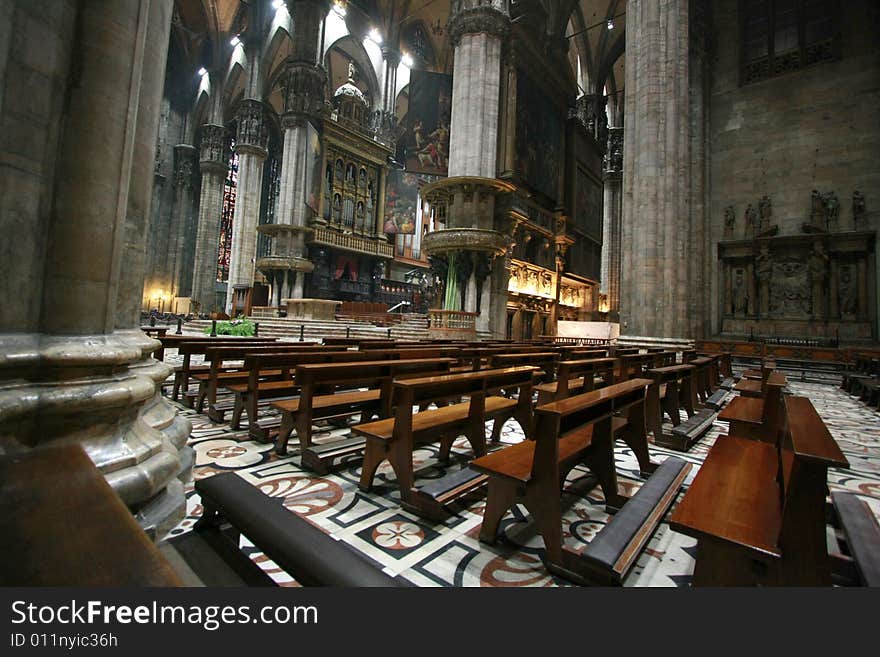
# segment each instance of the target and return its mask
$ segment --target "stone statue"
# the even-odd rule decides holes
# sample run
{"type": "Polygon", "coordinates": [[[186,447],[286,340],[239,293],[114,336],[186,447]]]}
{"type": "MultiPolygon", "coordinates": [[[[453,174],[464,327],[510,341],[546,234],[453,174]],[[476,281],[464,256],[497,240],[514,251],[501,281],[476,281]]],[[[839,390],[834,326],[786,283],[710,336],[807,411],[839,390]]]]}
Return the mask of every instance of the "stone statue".
{"type": "Polygon", "coordinates": [[[825,291],[828,269],[829,257],[825,250],[822,240],[816,240],[811,254],[808,261],[812,292],[811,298],[812,314],[813,318],[819,318],[825,316],[825,291]]]}
{"type": "Polygon", "coordinates": [[[735,277],[733,293],[733,314],[737,316],[744,316],[748,314],[748,301],[749,303],[748,291],[743,269],[739,268],[735,270],[735,277]]]}
{"type": "Polygon", "coordinates": [[[757,211],[750,203],[745,210],[745,238],[755,238],[755,233],[757,221],[757,211]]]}
{"type": "Polygon", "coordinates": [[[758,288],[759,310],[761,316],[765,316],[769,315],[770,301],[770,284],[772,277],[772,258],[769,245],[765,243],[760,245],[760,252],[756,258],[755,273],[758,283],[758,288]]]}
{"type": "Polygon", "coordinates": [[[848,264],[840,267],[840,273],[839,288],[838,292],[839,296],[840,312],[842,317],[851,317],[856,315],[858,306],[857,301],[857,284],[852,275],[852,268],[848,264]]]}
{"type": "Polygon", "coordinates": [[[767,194],[760,199],[759,204],[760,225],[758,231],[759,235],[763,235],[771,231],[772,207],[771,199],[767,194]]]}
{"type": "Polygon", "coordinates": [[[735,223],[735,210],[732,205],[724,209],[724,239],[731,239],[734,237],[735,223]]]}
{"type": "Polygon", "coordinates": [[[853,192],[852,205],[853,223],[855,231],[865,228],[866,210],[865,199],[859,190],[853,192]]]}
{"type": "Polygon", "coordinates": [[[823,199],[825,211],[826,225],[826,230],[830,232],[837,230],[838,226],[840,204],[836,195],[833,191],[823,195],[823,199]]]}
{"type": "Polygon", "coordinates": [[[814,189],[811,193],[811,205],[810,220],[802,226],[803,230],[808,233],[825,232],[827,228],[827,224],[825,206],[823,195],[814,189]]]}

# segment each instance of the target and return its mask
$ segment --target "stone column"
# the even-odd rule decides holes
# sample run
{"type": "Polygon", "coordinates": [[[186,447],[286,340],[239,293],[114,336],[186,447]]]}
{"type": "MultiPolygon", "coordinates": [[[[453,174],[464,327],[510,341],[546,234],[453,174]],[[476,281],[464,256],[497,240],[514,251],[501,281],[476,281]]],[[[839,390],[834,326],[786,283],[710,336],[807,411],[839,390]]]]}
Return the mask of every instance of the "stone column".
{"type": "Polygon", "coordinates": [[[623,147],[624,134],[622,127],[611,127],[609,131],[604,170],[604,203],[603,242],[601,266],[601,291],[607,297],[609,321],[615,322],[619,320],[620,298],[621,252],[622,186],[623,147]]]}
{"type": "Polygon", "coordinates": [[[287,61],[283,74],[284,112],[281,118],[283,133],[283,149],[277,223],[264,226],[260,229],[273,236],[272,253],[258,263],[260,270],[277,272],[270,280],[276,280],[281,289],[278,299],[303,297],[305,274],[314,270],[314,264],[308,260],[305,239],[309,226],[311,215],[306,205],[306,184],[310,152],[308,124],[319,125],[324,111],[327,74],[321,63],[324,20],[329,10],[329,0],[287,0],[294,31],[292,35],[293,50],[287,61]]]}
{"type": "Polygon", "coordinates": [[[157,383],[171,371],[149,357],[159,345],[137,329],[144,275],[146,226],[149,217],[155,144],[173,0],[136,0],[119,4],[84,0],[76,6],[77,35],[69,55],[76,64],[69,79],[60,133],[49,132],[43,138],[56,141],[55,185],[50,198],[32,200],[50,208],[44,243],[47,270],[43,281],[39,332],[0,339],[0,451],[15,452],[57,443],[80,442],[111,485],[145,526],[161,534],[182,518],[186,503],[178,476],[188,477],[188,464],[179,451],[189,432],[189,422],[178,419],[172,406],[156,405],[157,383]]]}
{"type": "Polygon", "coordinates": [[[499,100],[501,77],[502,46],[509,33],[510,23],[505,1],[501,0],[454,0],[451,8],[449,26],[450,43],[454,46],[454,71],[449,164],[449,177],[464,176],[494,177],[496,173],[497,143],[499,116],[499,100]]]}
{"type": "Polygon", "coordinates": [[[193,199],[194,178],[198,160],[198,151],[193,145],[179,144],[174,147],[174,202],[171,220],[170,237],[170,259],[172,288],[171,292],[173,304],[173,297],[191,295],[192,283],[190,279],[191,270],[186,272],[186,242],[187,230],[194,210],[193,199]]]}
{"type": "Polygon", "coordinates": [[[672,337],[700,337],[705,308],[703,285],[705,257],[702,174],[705,164],[702,151],[696,148],[703,118],[696,111],[704,101],[691,82],[691,50],[689,36],[689,0],[632,0],[627,6],[627,26],[625,123],[627,131],[623,160],[622,276],[620,293],[622,333],[630,335],[672,337]]]}
{"type": "Polygon", "coordinates": [[[192,298],[198,305],[199,312],[208,313],[216,309],[216,291],[219,245],[219,231],[223,199],[223,188],[228,165],[226,130],[222,125],[205,124],[202,128],[200,147],[200,158],[201,186],[192,283],[192,298]]]}
{"type": "Polygon", "coordinates": [[[267,156],[268,131],[265,122],[265,111],[262,103],[254,99],[246,99],[241,102],[238,113],[238,128],[235,148],[239,156],[239,163],[236,202],[234,214],[229,281],[227,288],[226,313],[231,315],[233,308],[233,298],[237,290],[245,291],[253,286],[257,243],[257,231],[262,193],[262,181],[265,160],[267,156]]]}

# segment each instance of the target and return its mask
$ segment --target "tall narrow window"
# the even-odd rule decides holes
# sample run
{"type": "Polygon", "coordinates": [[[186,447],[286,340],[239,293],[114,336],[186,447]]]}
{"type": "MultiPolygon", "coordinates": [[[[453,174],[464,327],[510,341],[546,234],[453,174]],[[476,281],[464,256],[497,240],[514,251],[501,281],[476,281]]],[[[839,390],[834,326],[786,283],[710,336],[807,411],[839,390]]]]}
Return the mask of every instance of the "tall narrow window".
{"type": "MultiPolygon", "coordinates": [[[[263,178],[263,186],[262,205],[260,217],[260,224],[275,224],[280,190],[281,162],[276,148],[270,143],[269,154],[266,160],[263,178]]],[[[259,233],[258,240],[257,258],[269,256],[271,252],[271,236],[259,233]]]]}
{"type": "Polygon", "coordinates": [[[837,0],[740,0],[741,58],[742,63],[741,82],[745,84],[799,69],[834,58],[834,44],[835,32],[834,19],[837,8],[837,0]]]}
{"type": "MultiPolygon", "coordinates": [[[[217,277],[217,282],[228,282],[232,242],[233,221],[236,199],[239,160],[239,156],[235,151],[235,137],[230,137],[229,151],[230,155],[223,191],[223,199],[220,222],[217,277]]],[[[234,134],[234,130],[230,130],[230,135],[234,134]]]]}

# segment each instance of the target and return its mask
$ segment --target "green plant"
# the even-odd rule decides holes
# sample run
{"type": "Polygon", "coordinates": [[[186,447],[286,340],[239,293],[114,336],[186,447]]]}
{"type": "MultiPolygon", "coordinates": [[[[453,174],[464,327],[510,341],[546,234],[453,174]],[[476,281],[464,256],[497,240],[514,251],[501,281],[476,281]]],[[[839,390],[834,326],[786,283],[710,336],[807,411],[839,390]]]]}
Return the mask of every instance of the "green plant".
{"type": "MultiPolygon", "coordinates": [[[[254,323],[244,316],[240,316],[237,320],[229,321],[217,321],[216,330],[217,335],[222,335],[244,337],[250,337],[255,335],[256,328],[254,323]]],[[[204,329],[204,333],[210,335],[213,327],[209,326],[204,329]]]]}

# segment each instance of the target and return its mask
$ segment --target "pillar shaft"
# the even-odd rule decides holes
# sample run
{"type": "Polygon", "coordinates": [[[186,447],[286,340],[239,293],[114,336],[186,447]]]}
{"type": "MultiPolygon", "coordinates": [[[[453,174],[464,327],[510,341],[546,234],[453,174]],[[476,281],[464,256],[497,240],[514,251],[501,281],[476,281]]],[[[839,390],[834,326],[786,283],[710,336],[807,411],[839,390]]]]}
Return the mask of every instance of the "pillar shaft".
{"type": "Polygon", "coordinates": [[[219,230],[223,198],[223,188],[227,166],[226,132],[224,126],[208,124],[202,127],[200,150],[201,186],[193,272],[192,291],[193,300],[199,304],[199,311],[203,313],[211,312],[216,306],[216,289],[219,242],[219,230]]]}
{"type": "Polygon", "coordinates": [[[170,261],[172,288],[171,292],[172,298],[178,296],[190,296],[192,291],[192,283],[191,279],[192,267],[187,258],[187,235],[194,209],[193,198],[194,177],[198,159],[198,152],[195,147],[187,144],[177,144],[175,148],[175,159],[174,182],[175,192],[170,231],[170,261]],[[188,272],[186,264],[190,264],[188,272]]]}

